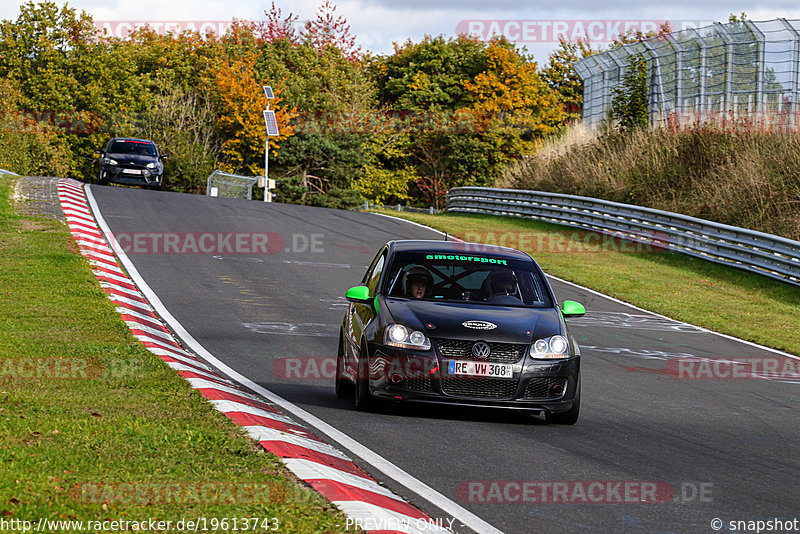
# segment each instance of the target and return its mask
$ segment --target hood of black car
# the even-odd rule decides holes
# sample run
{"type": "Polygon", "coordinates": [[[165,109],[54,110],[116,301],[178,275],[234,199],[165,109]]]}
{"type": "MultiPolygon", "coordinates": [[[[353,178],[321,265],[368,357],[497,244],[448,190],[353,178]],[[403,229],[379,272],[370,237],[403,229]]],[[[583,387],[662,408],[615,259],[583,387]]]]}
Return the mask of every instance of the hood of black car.
{"type": "Polygon", "coordinates": [[[154,156],[150,156],[130,154],[121,154],[107,153],[106,157],[113,159],[120,165],[133,165],[145,167],[148,163],[157,163],[159,162],[158,158],[154,156]]]}
{"type": "Polygon", "coordinates": [[[548,337],[561,332],[561,324],[558,310],[551,308],[530,308],[477,304],[455,303],[388,298],[386,303],[394,320],[409,327],[419,329],[430,337],[439,338],[468,339],[478,339],[495,342],[529,343],[536,339],[548,337]]]}

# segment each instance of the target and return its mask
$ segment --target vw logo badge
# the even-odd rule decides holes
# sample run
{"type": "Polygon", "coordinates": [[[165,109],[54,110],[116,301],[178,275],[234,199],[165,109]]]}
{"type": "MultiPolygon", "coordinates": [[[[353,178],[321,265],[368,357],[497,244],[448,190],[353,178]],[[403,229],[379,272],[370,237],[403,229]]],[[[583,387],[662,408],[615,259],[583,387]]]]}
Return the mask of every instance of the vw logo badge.
{"type": "Polygon", "coordinates": [[[489,345],[486,342],[480,341],[475,343],[472,347],[472,354],[477,358],[482,359],[486,359],[489,357],[491,350],[489,345]]]}

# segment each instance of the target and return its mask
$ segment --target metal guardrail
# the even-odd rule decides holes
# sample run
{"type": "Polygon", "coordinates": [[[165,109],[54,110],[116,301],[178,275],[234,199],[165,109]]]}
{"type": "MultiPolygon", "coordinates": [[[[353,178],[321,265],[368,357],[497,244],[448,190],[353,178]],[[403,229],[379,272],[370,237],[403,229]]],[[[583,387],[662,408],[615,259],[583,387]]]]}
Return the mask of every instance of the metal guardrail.
{"type": "Polygon", "coordinates": [[[446,212],[484,213],[535,218],[558,224],[567,225],[639,242],[750,271],[800,286],[800,242],[774,235],[722,224],[684,215],[648,208],[579,196],[535,191],[473,187],[458,187],[448,191],[446,212]]]}
{"type": "Polygon", "coordinates": [[[223,172],[219,170],[214,170],[207,180],[207,196],[214,196],[231,198],[252,199],[252,191],[253,185],[257,182],[257,178],[251,177],[247,177],[223,172]]]}
{"type": "Polygon", "coordinates": [[[0,169],[0,175],[6,174],[9,175],[15,176],[19,176],[18,174],[13,172],[2,169],[0,169]]]}

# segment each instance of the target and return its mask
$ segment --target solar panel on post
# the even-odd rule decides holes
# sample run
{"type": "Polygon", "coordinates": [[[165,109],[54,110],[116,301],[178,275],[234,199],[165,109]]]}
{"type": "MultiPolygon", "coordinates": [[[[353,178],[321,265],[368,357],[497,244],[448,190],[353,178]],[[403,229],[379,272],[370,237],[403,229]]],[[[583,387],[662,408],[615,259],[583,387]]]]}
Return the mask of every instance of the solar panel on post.
{"type": "Polygon", "coordinates": [[[263,86],[264,91],[267,99],[274,99],[274,95],[271,86],[263,86]]]}
{"type": "Polygon", "coordinates": [[[272,136],[278,136],[279,134],[275,111],[265,110],[264,113],[264,117],[267,131],[267,135],[272,136]]]}

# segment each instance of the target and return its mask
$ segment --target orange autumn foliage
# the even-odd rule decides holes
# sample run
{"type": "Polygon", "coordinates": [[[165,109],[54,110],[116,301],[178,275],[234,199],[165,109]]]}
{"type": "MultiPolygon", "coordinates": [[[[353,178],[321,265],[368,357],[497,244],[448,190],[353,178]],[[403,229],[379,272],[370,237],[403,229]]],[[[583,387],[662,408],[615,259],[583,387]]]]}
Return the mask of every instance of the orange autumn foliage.
{"type": "MultiPolygon", "coordinates": [[[[263,175],[265,128],[263,114],[268,102],[261,86],[270,84],[267,80],[257,81],[255,73],[255,66],[258,56],[253,51],[247,51],[237,58],[225,58],[214,73],[216,86],[219,93],[221,112],[216,123],[225,140],[222,145],[222,151],[225,161],[219,161],[219,167],[232,172],[246,169],[253,175],[263,175]]],[[[280,135],[269,139],[270,151],[279,149],[281,142],[295,132],[291,120],[297,116],[296,107],[285,107],[281,105],[282,100],[280,95],[283,88],[283,80],[273,90],[275,98],[269,101],[269,108],[275,112],[280,135]]]]}

